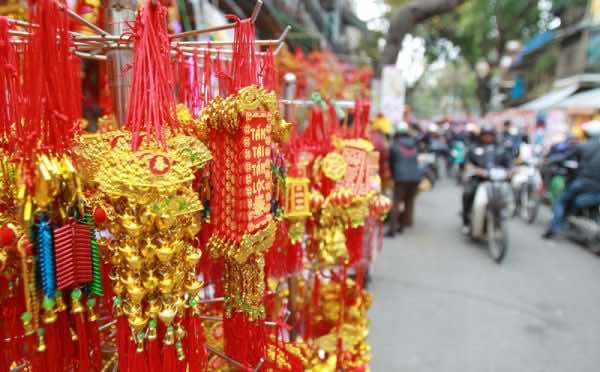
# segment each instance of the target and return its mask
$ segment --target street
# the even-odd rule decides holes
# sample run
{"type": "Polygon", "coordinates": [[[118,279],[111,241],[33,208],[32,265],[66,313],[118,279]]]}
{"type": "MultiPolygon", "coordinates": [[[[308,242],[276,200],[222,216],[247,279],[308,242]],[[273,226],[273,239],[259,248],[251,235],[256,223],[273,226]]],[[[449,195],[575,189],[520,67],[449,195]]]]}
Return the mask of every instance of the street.
{"type": "Polygon", "coordinates": [[[416,225],[393,239],[385,239],[383,250],[376,259],[371,287],[375,298],[370,313],[371,327],[370,340],[373,356],[370,369],[375,372],[402,371],[420,372],[562,372],[566,371],[593,372],[600,370],[600,258],[567,241],[546,242],[540,236],[551,213],[543,209],[536,223],[530,227],[517,218],[509,223],[509,249],[505,260],[500,266],[493,262],[484,245],[470,242],[459,232],[460,189],[448,180],[440,182],[430,191],[418,196],[416,204],[416,225]]]}

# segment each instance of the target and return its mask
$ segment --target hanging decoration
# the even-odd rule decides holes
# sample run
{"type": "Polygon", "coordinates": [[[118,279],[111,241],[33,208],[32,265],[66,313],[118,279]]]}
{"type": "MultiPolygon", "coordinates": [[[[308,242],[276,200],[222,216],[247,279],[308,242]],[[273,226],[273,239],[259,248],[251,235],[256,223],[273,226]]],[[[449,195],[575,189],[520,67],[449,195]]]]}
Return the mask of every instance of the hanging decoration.
{"type": "Polygon", "coordinates": [[[302,131],[289,125],[278,112],[281,74],[288,65],[277,56],[282,39],[256,41],[255,16],[243,20],[231,16],[234,42],[207,42],[184,37],[197,33],[169,33],[168,12],[163,2],[146,1],[122,35],[112,35],[101,29],[102,9],[96,1],[80,0],[70,4],[49,0],[30,2],[28,23],[0,17],[0,183],[0,360],[0,370],[59,371],[227,371],[234,370],[305,371],[365,370],[369,357],[366,315],[371,298],[361,285],[372,239],[391,203],[379,191],[378,155],[367,138],[368,105],[360,98],[349,113],[328,98],[339,98],[343,84],[352,83],[351,97],[361,97],[357,88],[368,75],[324,55],[296,56],[316,69],[295,64],[303,90],[319,79],[321,95],[313,94],[308,126],[302,131]],[[103,52],[131,48],[134,61],[128,67],[133,77],[125,123],[119,128],[112,114],[103,52]],[[98,133],[83,133],[80,57],[98,60],[104,116],[98,120],[98,133]]]}

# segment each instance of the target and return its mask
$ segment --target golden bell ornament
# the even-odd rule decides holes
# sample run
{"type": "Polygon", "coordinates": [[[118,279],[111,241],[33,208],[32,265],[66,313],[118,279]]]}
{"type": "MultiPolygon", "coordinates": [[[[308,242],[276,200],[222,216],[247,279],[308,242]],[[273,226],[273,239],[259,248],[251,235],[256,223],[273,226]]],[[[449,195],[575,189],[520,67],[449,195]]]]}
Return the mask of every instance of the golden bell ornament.
{"type": "Polygon", "coordinates": [[[136,237],[141,233],[142,225],[138,224],[134,215],[128,214],[123,214],[120,218],[120,222],[122,227],[125,228],[130,235],[136,237]]]}
{"type": "Polygon", "coordinates": [[[37,351],[40,352],[44,352],[46,351],[46,347],[44,337],[44,333],[43,329],[38,329],[38,342],[37,351]]]}
{"type": "Polygon", "coordinates": [[[136,314],[128,318],[128,321],[129,325],[133,331],[134,335],[141,331],[145,327],[146,323],[145,319],[139,315],[136,314]]]}
{"type": "Polygon", "coordinates": [[[142,282],[142,284],[147,291],[150,292],[154,291],[158,286],[159,284],[159,279],[158,277],[154,275],[154,271],[150,270],[146,274],[142,282]]]}
{"type": "Polygon", "coordinates": [[[195,267],[198,262],[202,256],[202,252],[200,250],[194,249],[190,249],[192,250],[189,250],[185,257],[186,263],[190,266],[195,267]]]}
{"type": "Polygon", "coordinates": [[[157,298],[150,298],[147,303],[146,312],[146,313],[148,317],[153,319],[158,317],[161,310],[161,306],[157,298]]]}
{"type": "Polygon", "coordinates": [[[160,248],[156,249],[156,256],[161,263],[165,263],[171,260],[175,252],[175,248],[171,245],[165,244],[160,247],[160,248]]]}
{"type": "Polygon", "coordinates": [[[199,233],[201,229],[200,223],[193,218],[191,220],[186,227],[186,235],[191,238],[194,238],[199,233]]]}
{"type": "Polygon", "coordinates": [[[164,294],[169,293],[170,293],[174,285],[174,282],[171,276],[172,275],[165,274],[162,279],[160,279],[158,287],[160,292],[164,294]]]}
{"type": "Polygon", "coordinates": [[[151,211],[147,210],[140,214],[140,218],[139,218],[142,225],[146,226],[150,226],[154,225],[157,215],[151,211]]]}
{"type": "Polygon", "coordinates": [[[134,285],[132,286],[128,286],[127,289],[128,298],[134,303],[141,303],[141,302],[144,297],[145,293],[144,288],[138,285],[134,285]]]}
{"type": "Polygon", "coordinates": [[[142,269],[144,262],[144,260],[140,256],[136,254],[133,254],[128,256],[127,255],[126,260],[128,265],[131,270],[138,272],[142,269]]]}
{"type": "Polygon", "coordinates": [[[114,294],[117,295],[122,295],[125,289],[125,286],[119,281],[113,281],[113,286],[112,286],[114,294]]]}
{"type": "Polygon", "coordinates": [[[156,253],[157,247],[150,238],[146,238],[145,244],[141,250],[142,255],[146,260],[150,260],[154,257],[156,253]]]}
{"type": "Polygon", "coordinates": [[[194,278],[191,278],[193,279],[187,281],[185,287],[185,288],[188,292],[190,296],[191,297],[195,297],[203,286],[202,282],[194,278]]]}
{"type": "Polygon", "coordinates": [[[174,319],[176,315],[176,311],[172,308],[168,307],[165,307],[159,314],[159,319],[166,325],[170,325],[174,319]]]}
{"type": "Polygon", "coordinates": [[[157,228],[161,231],[165,231],[171,228],[174,224],[176,220],[177,219],[172,216],[168,214],[164,213],[160,215],[159,215],[157,219],[156,220],[156,224],[157,228]]]}

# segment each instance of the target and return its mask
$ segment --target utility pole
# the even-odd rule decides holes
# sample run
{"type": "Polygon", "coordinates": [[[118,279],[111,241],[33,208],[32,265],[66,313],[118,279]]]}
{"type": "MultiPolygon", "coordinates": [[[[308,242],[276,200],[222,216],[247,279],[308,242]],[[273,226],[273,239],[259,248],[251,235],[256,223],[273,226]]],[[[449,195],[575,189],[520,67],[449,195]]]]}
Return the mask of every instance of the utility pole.
{"type": "MultiPolygon", "coordinates": [[[[133,50],[129,48],[125,48],[117,46],[106,52],[108,67],[109,86],[111,90],[113,106],[117,125],[121,127],[125,124],[126,120],[128,102],[131,85],[131,70],[126,68],[133,63],[133,50]]],[[[110,33],[114,35],[120,35],[130,30],[128,24],[131,25],[135,22],[135,13],[137,5],[136,0],[105,0],[105,29],[110,33]]]]}

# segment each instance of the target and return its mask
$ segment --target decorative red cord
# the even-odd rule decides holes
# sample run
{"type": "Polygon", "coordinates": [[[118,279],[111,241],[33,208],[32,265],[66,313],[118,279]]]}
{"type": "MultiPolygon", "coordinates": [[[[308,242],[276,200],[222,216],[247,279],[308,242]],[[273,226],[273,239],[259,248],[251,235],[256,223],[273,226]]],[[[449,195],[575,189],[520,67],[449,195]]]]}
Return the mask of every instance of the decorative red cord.
{"type": "Polygon", "coordinates": [[[11,130],[11,126],[18,121],[18,105],[21,95],[20,85],[18,83],[18,59],[15,47],[11,44],[9,32],[10,25],[5,17],[0,17],[0,148],[8,153],[12,153],[14,145],[14,134],[11,130]]]}
{"type": "MultiPolygon", "coordinates": [[[[79,73],[79,60],[70,53],[72,42],[69,32],[69,24],[66,12],[59,9],[59,4],[53,0],[39,0],[30,6],[30,20],[32,24],[39,24],[36,28],[30,27],[28,31],[32,34],[25,47],[23,67],[23,92],[27,92],[28,98],[23,101],[22,115],[16,128],[17,139],[16,148],[20,151],[19,155],[26,165],[26,171],[30,172],[36,157],[40,153],[61,155],[71,150],[74,134],[79,131],[79,120],[81,116],[81,83],[79,73]]],[[[27,183],[32,187],[33,183],[30,175],[27,183]]]]}
{"type": "Polygon", "coordinates": [[[177,124],[175,117],[175,99],[173,93],[173,81],[170,57],[170,47],[166,21],[167,17],[167,9],[158,2],[154,4],[149,0],[137,16],[135,24],[131,31],[134,41],[133,79],[130,93],[127,120],[127,127],[132,133],[132,150],[137,150],[144,138],[148,141],[154,140],[163,147],[166,147],[164,128],[176,130],[177,124]]]}

